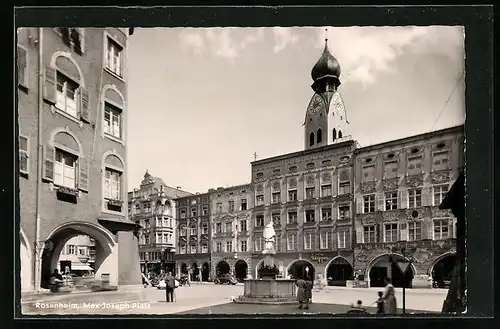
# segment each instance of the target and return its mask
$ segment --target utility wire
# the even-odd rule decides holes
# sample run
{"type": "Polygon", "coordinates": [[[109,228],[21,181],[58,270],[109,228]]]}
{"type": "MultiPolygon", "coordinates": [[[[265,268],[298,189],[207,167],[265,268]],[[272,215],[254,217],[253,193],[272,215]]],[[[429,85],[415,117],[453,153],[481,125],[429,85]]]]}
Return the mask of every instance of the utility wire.
{"type": "Polygon", "coordinates": [[[464,72],[463,72],[458,76],[457,81],[450,93],[448,98],[443,106],[440,111],[438,116],[434,122],[430,131],[433,131],[435,126],[446,108],[454,93],[459,84],[462,80],[463,75],[464,77],[464,72]]]}

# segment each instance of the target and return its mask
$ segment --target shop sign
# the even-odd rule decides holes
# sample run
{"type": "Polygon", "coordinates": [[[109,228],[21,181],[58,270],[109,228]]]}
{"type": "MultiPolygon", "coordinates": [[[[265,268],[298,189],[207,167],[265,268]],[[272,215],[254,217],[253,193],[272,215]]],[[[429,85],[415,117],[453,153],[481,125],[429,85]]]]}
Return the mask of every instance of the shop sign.
{"type": "Polygon", "coordinates": [[[325,256],[322,254],[314,254],[311,256],[311,260],[315,261],[320,264],[328,261],[329,259],[329,257],[325,256]]]}

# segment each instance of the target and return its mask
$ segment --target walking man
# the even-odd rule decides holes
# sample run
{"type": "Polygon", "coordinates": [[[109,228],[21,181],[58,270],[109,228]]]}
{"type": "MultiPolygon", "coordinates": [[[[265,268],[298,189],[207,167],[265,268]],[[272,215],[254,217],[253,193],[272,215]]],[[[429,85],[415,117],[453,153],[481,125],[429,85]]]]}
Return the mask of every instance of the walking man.
{"type": "Polygon", "coordinates": [[[164,280],[165,280],[166,288],[166,302],[173,302],[174,300],[175,279],[172,275],[172,273],[170,272],[168,272],[167,275],[164,280]]]}

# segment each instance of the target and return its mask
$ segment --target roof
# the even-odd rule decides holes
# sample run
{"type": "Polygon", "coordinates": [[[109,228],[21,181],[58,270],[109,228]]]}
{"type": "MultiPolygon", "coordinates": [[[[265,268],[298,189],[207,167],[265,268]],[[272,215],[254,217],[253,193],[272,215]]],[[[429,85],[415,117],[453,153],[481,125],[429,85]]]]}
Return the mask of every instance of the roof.
{"type": "Polygon", "coordinates": [[[161,190],[161,187],[163,187],[163,191],[167,197],[174,199],[182,197],[189,196],[193,195],[194,194],[180,189],[171,187],[166,184],[163,180],[162,178],[150,175],[148,171],[147,170],[141,183],[141,186],[146,185],[153,184],[155,188],[159,191],[161,190]]]}

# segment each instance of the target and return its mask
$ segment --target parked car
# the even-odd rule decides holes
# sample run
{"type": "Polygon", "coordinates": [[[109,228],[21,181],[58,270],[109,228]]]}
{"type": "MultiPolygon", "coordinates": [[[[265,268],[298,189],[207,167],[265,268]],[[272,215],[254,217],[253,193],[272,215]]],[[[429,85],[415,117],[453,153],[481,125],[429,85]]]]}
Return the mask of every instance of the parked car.
{"type": "Polygon", "coordinates": [[[217,284],[229,284],[236,285],[238,282],[236,278],[230,274],[223,274],[218,276],[214,279],[214,283],[217,284]]]}
{"type": "MultiPolygon", "coordinates": [[[[164,279],[163,279],[156,285],[157,289],[166,289],[166,283],[164,279]]],[[[175,288],[178,288],[180,285],[179,281],[176,278],[175,280],[175,288]]]]}

